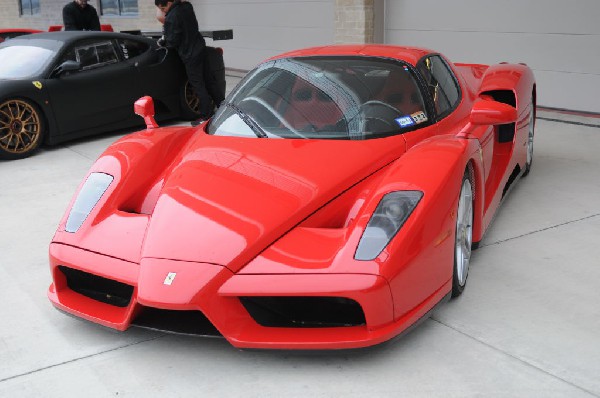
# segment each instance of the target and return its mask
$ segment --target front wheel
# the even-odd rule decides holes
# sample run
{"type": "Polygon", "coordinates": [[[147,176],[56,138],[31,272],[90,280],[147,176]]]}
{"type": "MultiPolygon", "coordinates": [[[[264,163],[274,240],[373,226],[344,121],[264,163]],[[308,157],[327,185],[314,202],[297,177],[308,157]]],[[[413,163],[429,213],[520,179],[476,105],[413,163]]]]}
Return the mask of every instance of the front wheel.
{"type": "Polygon", "coordinates": [[[471,254],[472,240],[473,210],[473,193],[468,170],[463,177],[462,184],[459,197],[456,221],[453,280],[452,285],[452,297],[457,297],[462,293],[466,285],[469,270],[469,266],[471,254]]]}
{"type": "Polygon", "coordinates": [[[41,114],[36,105],[27,100],[15,99],[10,99],[0,103],[0,159],[5,159],[10,160],[24,158],[30,156],[38,148],[42,141],[43,133],[43,119],[41,114]]]}

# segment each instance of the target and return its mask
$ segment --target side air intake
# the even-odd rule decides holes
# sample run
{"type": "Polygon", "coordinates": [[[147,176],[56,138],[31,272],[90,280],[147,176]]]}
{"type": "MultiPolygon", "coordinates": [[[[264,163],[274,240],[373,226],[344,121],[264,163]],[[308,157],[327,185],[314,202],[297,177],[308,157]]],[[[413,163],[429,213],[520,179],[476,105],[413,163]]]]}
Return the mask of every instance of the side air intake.
{"type": "Polygon", "coordinates": [[[273,327],[306,328],[341,327],[357,326],[366,324],[364,313],[360,305],[355,301],[347,298],[335,297],[240,297],[241,302],[255,321],[262,326],[273,327]]]}
{"type": "Polygon", "coordinates": [[[125,307],[129,305],[133,293],[134,287],[120,282],[105,278],[79,270],[60,265],[58,268],[66,277],[68,287],[72,290],[87,297],[101,302],[119,307],[125,307]]]}

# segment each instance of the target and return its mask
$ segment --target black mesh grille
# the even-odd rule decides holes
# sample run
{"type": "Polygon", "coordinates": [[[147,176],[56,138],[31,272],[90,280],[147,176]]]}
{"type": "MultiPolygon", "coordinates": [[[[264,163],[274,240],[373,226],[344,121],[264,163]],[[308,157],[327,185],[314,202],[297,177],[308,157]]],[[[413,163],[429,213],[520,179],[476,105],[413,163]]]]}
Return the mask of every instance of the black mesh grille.
{"type": "Polygon", "coordinates": [[[132,286],[116,281],[64,266],[58,266],[59,270],[65,275],[68,287],[72,290],[89,298],[108,304],[120,307],[126,307],[131,300],[134,288],[132,286]]]}
{"type": "Polygon", "coordinates": [[[356,301],[350,299],[338,297],[240,297],[241,302],[255,321],[262,326],[271,327],[286,327],[307,328],[356,326],[365,324],[365,317],[362,309],[356,301]]]}

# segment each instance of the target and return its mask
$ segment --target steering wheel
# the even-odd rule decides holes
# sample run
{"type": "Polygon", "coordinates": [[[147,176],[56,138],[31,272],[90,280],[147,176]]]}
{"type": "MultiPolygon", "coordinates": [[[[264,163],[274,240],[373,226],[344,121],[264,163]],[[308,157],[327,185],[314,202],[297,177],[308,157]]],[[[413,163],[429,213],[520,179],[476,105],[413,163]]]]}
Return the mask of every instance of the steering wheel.
{"type": "Polygon", "coordinates": [[[364,122],[363,123],[362,129],[366,129],[366,128],[370,121],[380,124],[382,123],[387,126],[395,130],[397,127],[393,122],[402,112],[392,105],[378,100],[370,100],[360,105],[359,112],[362,116],[364,122]]]}
{"type": "Polygon", "coordinates": [[[397,108],[390,104],[379,100],[369,100],[362,104],[361,104],[359,108],[361,112],[365,112],[367,107],[380,107],[387,108],[392,111],[396,112],[398,115],[402,113],[397,108]]]}

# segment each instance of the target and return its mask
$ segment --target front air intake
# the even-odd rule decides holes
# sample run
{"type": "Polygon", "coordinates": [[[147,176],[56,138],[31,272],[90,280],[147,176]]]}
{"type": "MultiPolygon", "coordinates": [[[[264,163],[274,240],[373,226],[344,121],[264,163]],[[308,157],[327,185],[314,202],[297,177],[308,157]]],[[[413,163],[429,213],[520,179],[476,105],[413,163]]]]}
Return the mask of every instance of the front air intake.
{"type": "Polygon", "coordinates": [[[129,305],[134,290],[133,286],[75,269],[64,266],[57,267],[66,277],[68,287],[72,290],[82,295],[101,302],[119,307],[125,307],[129,305]]]}
{"type": "Polygon", "coordinates": [[[138,314],[133,321],[132,324],[139,327],[173,333],[199,336],[218,337],[223,337],[220,333],[201,311],[195,310],[169,310],[140,306],[138,314]]]}
{"type": "Polygon", "coordinates": [[[240,297],[241,302],[252,318],[259,324],[266,327],[313,328],[358,326],[366,324],[364,313],[360,305],[355,301],[347,298],[335,297],[275,297],[240,297]]]}

